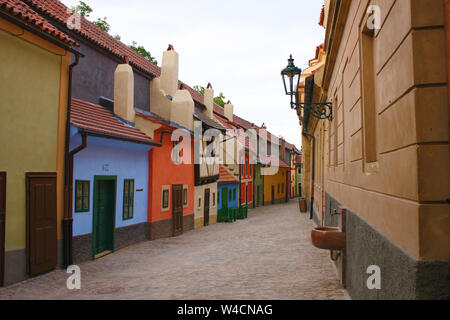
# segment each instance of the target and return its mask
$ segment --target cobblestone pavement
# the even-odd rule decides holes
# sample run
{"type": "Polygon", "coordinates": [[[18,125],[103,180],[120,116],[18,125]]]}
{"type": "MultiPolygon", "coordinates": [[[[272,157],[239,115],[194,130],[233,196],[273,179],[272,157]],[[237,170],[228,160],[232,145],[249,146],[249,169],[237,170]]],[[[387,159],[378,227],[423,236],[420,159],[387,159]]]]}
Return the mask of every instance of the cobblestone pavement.
{"type": "Polygon", "coordinates": [[[66,281],[69,275],[65,271],[60,270],[4,288],[0,289],[0,299],[201,299],[278,299],[347,299],[346,292],[341,287],[337,279],[335,268],[330,261],[328,252],[314,248],[310,240],[310,232],[314,225],[305,214],[299,214],[297,201],[292,201],[287,204],[269,206],[249,211],[249,218],[232,224],[216,224],[200,230],[190,231],[178,237],[140,243],[97,260],[81,264],[81,290],[67,290],[66,281]]]}

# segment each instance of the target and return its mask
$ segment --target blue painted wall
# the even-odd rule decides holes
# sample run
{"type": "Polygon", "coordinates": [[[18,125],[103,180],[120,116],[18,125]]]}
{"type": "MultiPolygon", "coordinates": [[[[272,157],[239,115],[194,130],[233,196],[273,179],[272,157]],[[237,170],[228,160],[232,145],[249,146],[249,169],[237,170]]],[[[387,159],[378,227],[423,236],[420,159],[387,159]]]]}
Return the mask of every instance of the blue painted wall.
{"type": "MultiPolygon", "coordinates": [[[[115,226],[118,228],[132,225],[147,222],[148,180],[149,171],[148,160],[148,151],[153,147],[145,145],[116,140],[93,137],[88,137],[87,142],[87,148],[75,155],[74,160],[74,184],[73,231],[73,235],[76,236],[92,233],[93,219],[94,176],[98,175],[102,176],[117,176],[116,217],[115,226]],[[90,180],[90,201],[89,212],[79,213],[75,212],[75,180],[90,180]],[[123,221],[123,191],[125,179],[135,179],[134,215],[133,219],[123,221]],[[140,192],[135,191],[139,189],[144,189],[140,192]],[[108,168],[104,168],[106,164],[108,168]]],[[[81,136],[75,132],[78,130],[72,126],[71,131],[72,134],[70,146],[71,150],[75,148],[81,144],[81,136]]]]}
{"type": "Polygon", "coordinates": [[[236,194],[236,199],[231,201],[229,197],[228,200],[228,208],[238,208],[239,191],[237,182],[231,182],[229,183],[219,183],[218,186],[218,193],[219,197],[218,208],[219,211],[222,207],[222,192],[224,188],[227,188],[228,190],[232,189],[232,196],[233,194],[233,190],[235,190],[236,194]]]}

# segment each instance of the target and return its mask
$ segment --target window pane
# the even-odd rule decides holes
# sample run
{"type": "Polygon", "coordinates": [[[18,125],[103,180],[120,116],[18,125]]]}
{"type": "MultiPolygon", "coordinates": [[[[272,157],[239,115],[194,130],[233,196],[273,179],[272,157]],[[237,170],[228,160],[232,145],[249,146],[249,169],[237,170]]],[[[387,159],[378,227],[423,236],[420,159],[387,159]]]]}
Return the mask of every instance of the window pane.
{"type": "Polygon", "coordinates": [[[85,196],[84,198],[83,196],[83,204],[82,206],[84,210],[89,210],[89,196],[85,196]]]}
{"type": "Polygon", "coordinates": [[[77,198],[81,197],[81,196],[83,192],[83,184],[81,182],[77,182],[76,185],[76,196],[77,198]]]}
{"type": "Polygon", "coordinates": [[[167,190],[163,190],[163,208],[168,208],[169,195],[169,191],[167,190]]]}

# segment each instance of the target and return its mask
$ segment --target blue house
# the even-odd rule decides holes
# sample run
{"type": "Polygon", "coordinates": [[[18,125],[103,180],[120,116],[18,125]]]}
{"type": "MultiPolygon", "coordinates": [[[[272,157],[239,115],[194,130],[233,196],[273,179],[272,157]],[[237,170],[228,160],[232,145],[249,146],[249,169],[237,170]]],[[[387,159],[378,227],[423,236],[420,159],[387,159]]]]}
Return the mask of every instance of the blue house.
{"type": "Polygon", "coordinates": [[[232,174],[224,166],[220,165],[220,174],[218,182],[218,222],[230,222],[234,221],[237,214],[238,207],[239,191],[239,182],[237,178],[232,174]]]}
{"type": "Polygon", "coordinates": [[[73,98],[71,106],[71,127],[70,150],[75,153],[73,160],[73,179],[74,183],[73,204],[73,263],[89,260],[106,254],[127,246],[147,239],[147,206],[149,179],[149,160],[148,151],[159,144],[103,106],[97,105],[73,98]]]}

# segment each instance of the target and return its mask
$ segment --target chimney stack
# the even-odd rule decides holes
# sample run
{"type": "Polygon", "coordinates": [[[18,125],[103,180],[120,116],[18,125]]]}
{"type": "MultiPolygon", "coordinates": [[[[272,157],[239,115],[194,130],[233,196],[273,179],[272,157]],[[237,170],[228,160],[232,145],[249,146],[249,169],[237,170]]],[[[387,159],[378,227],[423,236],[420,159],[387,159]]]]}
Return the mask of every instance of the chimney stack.
{"type": "Polygon", "coordinates": [[[226,118],[230,121],[234,121],[233,119],[235,118],[233,117],[234,111],[234,107],[233,105],[229,100],[226,105],[225,103],[224,110],[224,114],[226,118]]]}
{"type": "Polygon", "coordinates": [[[214,102],[214,91],[212,87],[211,83],[208,83],[206,90],[205,88],[204,99],[204,105],[206,106],[206,110],[204,112],[208,117],[212,119],[213,118],[214,102]]]}
{"type": "Polygon", "coordinates": [[[174,49],[172,45],[169,45],[168,50],[163,53],[161,72],[160,80],[161,82],[161,89],[167,94],[174,96],[178,88],[179,64],[179,55],[174,49]]]}
{"type": "Polygon", "coordinates": [[[134,78],[133,71],[131,67],[128,63],[128,58],[129,57],[125,56],[125,61],[126,63],[118,65],[115,71],[114,76],[114,113],[118,116],[130,122],[134,122],[135,117],[134,104],[134,78]]]}

